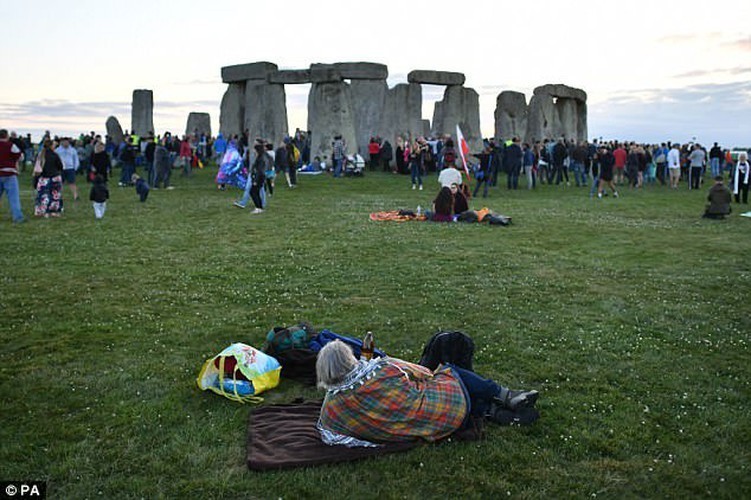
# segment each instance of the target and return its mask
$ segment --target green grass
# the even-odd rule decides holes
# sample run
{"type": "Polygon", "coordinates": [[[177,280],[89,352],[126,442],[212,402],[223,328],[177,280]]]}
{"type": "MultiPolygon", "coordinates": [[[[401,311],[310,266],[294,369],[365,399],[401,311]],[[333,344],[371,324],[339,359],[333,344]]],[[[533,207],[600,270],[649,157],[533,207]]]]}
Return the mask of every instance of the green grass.
{"type": "MultiPolygon", "coordinates": [[[[43,479],[53,498],[391,498],[742,497],[751,491],[750,365],[751,220],[734,215],[726,221],[700,220],[706,193],[650,187],[637,193],[624,188],[621,199],[591,200],[584,189],[542,186],[537,191],[496,189],[481,204],[513,217],[513,226],[369,222],[369,211],[428,206],[437,189],[434,175],[428,178],[425,191],[411,191],[408,178],[372,173],[361,179],[302,178],[298,190],[279,188],[266,213],[257,216],[230,206],[238,191],[217,192],[210,171],[204,171],[170,191],[153,191],[145,204],[139,203],[133,190],[114,187],[105,220],[95,222],[89,201],[72,202],[67,190],[65,217],[12,226],[6,200],[0,208],[0,479],[43,479]],[[542,419],[530,428],[488,427],[486,439],[475,443],[444,443],[364,462],[280,472],[254,473],[245,467],[246,424],[250,408],[197,389],[195,379],[203,361],[236,340],[260,347],[269,328],[302,320],[356,337],[373,328],[378,346],[395,356],[416,361],[427,338],[438,329],[463,329],[476,340],[475,370],[513,387],[538,388],[542,419]]],[[[321,396],[315,389],[284,380],[279,387],[265,394],[267,404],[321,396]]],[[[32,213],[28,174],[21,179],[24,212],[32,213]]]]}

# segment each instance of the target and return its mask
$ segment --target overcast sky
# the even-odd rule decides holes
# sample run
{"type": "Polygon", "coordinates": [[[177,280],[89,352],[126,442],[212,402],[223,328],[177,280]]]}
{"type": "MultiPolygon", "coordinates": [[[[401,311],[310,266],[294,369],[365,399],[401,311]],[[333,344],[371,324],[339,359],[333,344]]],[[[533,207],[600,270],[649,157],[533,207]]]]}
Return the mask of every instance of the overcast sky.
{"type": "MultiPolygon", "coordinates": [[[[0,127],[36,135],[46,129],[62,135],[92,130],[103,133],[105,118],[114,114],[125,128],[130,128],[130,105],[133,89],[144,88],[154,90],[156,132],[184,131],[188,111],[210,112],[214,131],[218,128],[220,100],[226,88],[220,77],[221,66],[269,60],[283,69],[307,68],[313,62],[373,61],[389,66],[389,85],[406,82],[406,74],[414,69],[457,71],[466,74],[466,85],[479,92],[482,134],[492,136],[496,96],[503,90],[517,90],[530,96],[535,87],[548,83],[561,83],[586,90],[588,97],[590,137],[618,138],[652,142],[667,139],[751,146],[751,0],[680,1],[575,1],[569,0],[522,2],[467,0],[456,2],[411,0],[345,1],[314,0],[275,2],[241,1],[182,1],[1,0],[5,49],[0,72],[0,127]]],[[[307,86],[286,86],[290,130],[306,127],[307,86]]],[[[442,88],[429,86],[423,88],[423,118],[432,118],[433,103],[441,98],[442,88]]]]}

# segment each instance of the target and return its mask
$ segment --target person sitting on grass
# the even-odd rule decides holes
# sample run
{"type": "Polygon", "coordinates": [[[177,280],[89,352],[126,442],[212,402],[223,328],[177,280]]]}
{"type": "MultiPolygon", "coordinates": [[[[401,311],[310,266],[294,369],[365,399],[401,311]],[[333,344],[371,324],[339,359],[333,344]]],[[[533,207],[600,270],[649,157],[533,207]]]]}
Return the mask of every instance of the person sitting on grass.
{"type": "Polygon", "coordinates": [[[434,441],[444,438],[469,425],[470,417],[485,418],[500,425],[531,424],[540,417],[534,406],[538,397],[538,391],[513,391],[471,371],[451,365],[441,365],[434,371],[420,365],[389,357],[357,360],[349,346],[337,339],[325,345],[318,355],[316,365],[318,386],[327,390],[317,425],[323,442],[329,445],[370,446],[385,442],[402,442],[420,439],[434,441]]]}
{"type": "Polygon", "coordinates": [[[707,205],[703,217],[713,219],[724,219],[726,215],[729,215],[731,211],[730,202],[731,204],[731,194],[728,188],[723,184],[723,176],[719,175],[714,178],[715,184],[710,188],[708,196],[709,205],[707,205]]]}
{"type": "Polygon", "coordinates": [[[465,194],[461,188],[457,184],[453,184],[449,187],[454,198],[454,205],[453,212],[457,215],[469,209],[467,198],[465,194]]]}
{"type": "Polygon", "coordinates": [[[135,186],[136,193],[138,194],[141,202],[145,202],[148,196],[150,189],[150,187],[146,181],[137,174],[132,174],[131,181],[135,186]]]}
{"type": "Polygon", "coordinates": [[[453,195],[450,187],[442,187],[433,202],[432,210],[425,213],[427,220],[438,222],[453,222],[454,210],[454,195],[453,195]]]}

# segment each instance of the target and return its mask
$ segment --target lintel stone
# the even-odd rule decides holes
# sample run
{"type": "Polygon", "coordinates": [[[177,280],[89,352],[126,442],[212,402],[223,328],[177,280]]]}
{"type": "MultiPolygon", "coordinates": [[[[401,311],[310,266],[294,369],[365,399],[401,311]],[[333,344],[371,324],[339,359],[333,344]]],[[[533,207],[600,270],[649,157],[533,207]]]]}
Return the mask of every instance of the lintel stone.
{"type": "Polygon", "coordinates": [[[253,63],[221,67],[222,81],[225,83],[234,83],[243,82],[247,80],[267,80],[270,73],[276,72],[279,68],[276,64],[268,62],[257,62],[253,63]]]}
{"type": "Polygon", "coordinates": [[[462,73],[441,71],[425,70],[413,70],[408,75],[408,82],[413,83],[439,85],[463,85],[465,82],[465,75],[462,73]]]}
{"type": "Polygon", "coordinates": [[[311,73],[309,69],[303,69],[299,70],[280,70],[269,74],[268,81],[269,83],[280,84],[304,84],[311,83],[311,73]]]}

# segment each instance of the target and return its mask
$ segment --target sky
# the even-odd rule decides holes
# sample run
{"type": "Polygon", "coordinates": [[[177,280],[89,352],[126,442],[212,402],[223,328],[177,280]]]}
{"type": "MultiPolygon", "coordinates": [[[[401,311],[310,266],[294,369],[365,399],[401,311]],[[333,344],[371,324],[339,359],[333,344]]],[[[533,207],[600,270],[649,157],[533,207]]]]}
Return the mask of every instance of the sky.
{"type": "MultiPolygon", "coordinates": [[[[252,1],[182,1],[0,0],[3,16],[5,48],[0,71],[0,127],[38,137],[45,129],[64,136],[92,130],[104,134],[106,117],[116,116],[124,129],[130,128],[130,109],[133,89],[153,90],[155,132],[184,131],[189,111],[210,113],[214,132],[218,131],[220,101],[227,86],[220,81],[222,66],[260,61],[276,62],[280,69],[303,69],[314,63],[369,61],[388,65],[390,86],[407,81],[407,74],[414,69],[454,71],[466,74],[466,85],[480,94],[481,129],[486,138],[493,134],[496,96],[505,89],[524,92],[528,101],[535,87],[549,83],[561,83],[587,91],[589,138],[717,143],[728,147],[751,145],[751,2],[747,0],[680,1],[666,0],[597,1],[569,0],[522,2],[471,0],[460,1],[382,0],[371,2],[320,0],[252,1]]],[[[289,129],[306,128],[308,85],[286,85],[289,129]]],[[[442,87],[423,86],[423,118],[432,119],[434,101],[442,99],[442,87]]]]}

